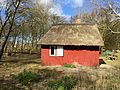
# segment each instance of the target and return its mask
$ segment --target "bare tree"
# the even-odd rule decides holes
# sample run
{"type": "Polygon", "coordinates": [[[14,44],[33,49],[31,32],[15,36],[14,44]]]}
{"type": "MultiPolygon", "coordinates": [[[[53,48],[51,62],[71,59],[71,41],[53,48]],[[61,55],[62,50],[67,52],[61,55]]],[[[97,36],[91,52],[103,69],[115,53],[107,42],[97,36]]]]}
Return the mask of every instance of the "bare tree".
{"type": "MultiPolygon", "coordinates": [[[[2,56],[7,42],[10,37],[11,33],[13,33],[17,28],[21,26],[20,23],[22,23],[23,19],[22,21],[23,18],[26,19],[22,16],[24,16],[25,12],[21,12],[28,7],[25,6],[25,4],[27,1],[31,1],[29,0],[5,0],[5,6],[1,6],[5,8],[3,10],[5,11],[2,17],[2,15],[0,16],[1,20],[0,18],[1,22],[0,20],[1,24],[0,25],[1,25],[0,32],[0,40],[4,42],[1,43],[0,52],[0,60],[2,56]]],[[[2,12],[2,7],[1,10],[2,12]]]]}
{"type": "Polygon", "coordinates": [[[6,1],[6,6],[9,6],[7,7],[6,8],[6,14],[5,12],[6,16],[5,14],[5,20],[3,24],[1,20],[1,23],[2,25],[0,33],[0,38],[1,40],[2,33],[5,29],[5,25],[6,26],[8,21],[9,21],[9,25],[7,35],[6,33],[5,39],[2,45],[0,52],[0,60],[3,54],[4,50],[4,49],[10,34],[12,31],[12,30],[14,23],[15,20],[14,20],[19,6],[21,1],[22,0],[18,0],[14,1],[11,1],[9,4],[9,1],[6,1]],[[12,10],[13,9],[15,10],[12,10]]]}
{"type": "Polygon", "coordinates": [[[96,18],[95,20],[98,25],[100,31],[103,37],[105,43],[105,47],[108,49],[119,49],[120,43],[120,39],[119,41],[120,35],[120,28],[119,30],[120,22],[120,15],[118,11],[119,11],[120,3],[116,2],[118,1],[106,0],[100,0],[98,3],[98,0],[93,0],[96,1],[94,4],[97,8],[96,18]],[[103,7],[102,3],[104,3],[107,5],[103,7]]]}
{"type": "MultiPolygon", "coordinates": [[[[100,1],[96,0],[91,0],[92,6],[94,4],[97,8],[97,9],[101,11],[101,9],[104,13],[109,14],[107,15],[112,18],[108,18],[110,19],[110,25],[114,26],[117,24],[113,22],[118,22],[120,20],[120,16],[119,12],[118,12],[120,7],[120,3],[116,1],[108,0],[98,0],[100,1]],[[106,7],[103,7],[102,3],[106,3],[106,7]],[[112,24],[111,25],[111,23],[112,23],[112,24]]],[[[111,30],[111,33],[116,34],[120,34],[120,31],[115,31],[110,28],[112,27],[107,26],[109,27],[107,27],[110,32],[111,30]]],[[[97,17],[96,22],[99,22],[97,17]]],[[[98,12],[99,12],[99,11],[98,10],[98,12]]]]}

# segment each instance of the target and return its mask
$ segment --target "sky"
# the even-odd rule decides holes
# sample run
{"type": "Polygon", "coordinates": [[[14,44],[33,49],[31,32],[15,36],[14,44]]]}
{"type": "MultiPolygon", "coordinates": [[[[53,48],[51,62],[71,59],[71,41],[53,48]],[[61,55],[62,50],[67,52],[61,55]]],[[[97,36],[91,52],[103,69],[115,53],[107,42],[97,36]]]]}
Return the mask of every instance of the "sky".
{"type": "MultiPolygon", "coordinates": [[[[52,13],[54,13],[58,15],[59,16],[63,16],[68,18],[75,15],[80,12],[88,12],[93,8],[90,6],[89,5],[90,0],[35,0],[44,5],[51,4],[54,6],[50,9],[51,14],[52,13]]],[[[4,0],[0,0],[0,2],[6,1],[4,0]]],[[[120,0],[113,0],[116,1],[120,2],[120,0]]]]}
{"type": "Polygon", "coordinates": [[[2,5],[3,6],[0,11],[1,11],[0,15],[2,16],[2,20],[4,21],[5,15],[4,16],[5,12],[5,9],[4,9],[6,5],[4,2],[6,0],[0,0],[0,5],[2,5]]]}
{"type": "Polygon", "coordinates": [[[41,1],[39,2],[43,4],[52,3],[53,7],[51,10],[53,12],[60,16],[70,17],[71,16],[75,15],[77,12],[79,8],[80,11],[82,7],[83,9],[84,4],[88,1],[90,0],[41,0],[43,1],[39,0],[41,1]]]}
{"type": "MultiPolygon", "coordinates": [[[[84,3],[87,1],[90,1],[88,0],[35,0],[38,1],[38,2],[43,4],[46,5],[49,3],[53,5],[53,8],[51,8],[51,12],[55,13],[60,16],[64,16],[69,17],[75,15],[75,14],[77,10],[77,9],[82,8],[84,3]]],[[[2,3],[6,0],[0,0],[0,3],[4,4],[5,7],[5,3],[2,3]]]]}
{"type": "Polygon", "coordinates": [[[53,8],[51,8],[51,12],[54,13],[55,13],[59,16],[62,16],[66,18],[67,21],[68,19],[68,22],[72,15],[73,16],[74,16],[80,12],[84,11],[87,12],[91,9],[87,9],[89,8],[88,3],[91,1],[89,0],[39,0],[40,2],[41,3],[45,5],[49,4],[48,3],[53,5],[53,8]]]}
{"type": "MultiPolygon", "coordinates": [[[[43,4],[52,3],[53,5],[53,7],[51,11],[53,11],[60,16],[64,16],[68,17],[73,16],[80,12],[89,12],[93,9],[92,5],[94,5],[89,3],[93,0],[38,0],[42,2],[39,2],[43,4]]],[[[109,0],[113,2],[118,2],[120,5],[120,0],[109,0]]],[[[104,7],[105,3],[104,2],[101,3],[104,7]]],[[[97,0],[99,1],[95,0],[98,2],[102,0],[97,0]]],[[[92,3],[94,3],[93,1],[92,3]]]]}

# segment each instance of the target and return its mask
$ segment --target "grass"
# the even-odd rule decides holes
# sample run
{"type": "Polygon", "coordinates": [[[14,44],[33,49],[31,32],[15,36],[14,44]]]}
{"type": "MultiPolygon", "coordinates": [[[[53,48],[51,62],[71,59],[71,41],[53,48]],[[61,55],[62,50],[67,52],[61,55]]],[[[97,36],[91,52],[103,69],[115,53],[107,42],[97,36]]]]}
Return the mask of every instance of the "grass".
{"type": "Polygon", "coordinates": [[[108,65],[109,65],[113,66],[117,68],[120,68],[120,53],[115,54],[118,56],[117,60],[109,60],[107,57],[105,61],[108,65]]]}
{"type": "Polygon", "coordinates": [[[71,68],[76,68],[76,66],[72,64],[64,64],[64,67],[71,68]]]}
{"type": "Polygon", "coordinates": [[[48,84],[48,89],[51,90],[72,90],[73,87],[77,84],[78,80],[76,77],[70,76],[64,76],[60,78],[56,80],[57,79],[49,81],[48,84]]]}
{"type": "Polygon", "coordinates": [[[22,85],[28,85],[32,83],[37,82],[39,78],[38,74],[33,72],[24,70],[23,72],[19,73],[16,77],[22,85]]]}
{"type": "MultiPolygon", "coordinates": [[[[119,69],[113,68],[113,69],[95,68],[83,67],[85,68],[80,67],[79,70],[81,71],[77,72],[69,71],[71,72],[66,71],[69,69],[64,68],[62,71],[62,67],[58,67],[61,69],[56,68],[56,67],[52,69],[50,68],[48,68],[48,71],[46,68],[40,69],[39,64],[37,64],[37,66],[33,67],[28,66],[29,63],[27,62],[31,62],[31,64],[36,65],[35,63],[33,63],[34,59],[28,59],[27,61],[25,60],[19,60],[18,62],[14,63],[7,62],[10,64],[1,65],[1,67],[4,67],[1,70],[1,75],[3,71],[3,74],[7,75],[14,71],[15,75],[18,75],[17,82],[15,80],[15,85],[13,86],[17,86],[18,82],[26,85],[31,83],[30,87],[34,90],[34,87],[36,90],[47,90],[48,88],[51,90],[70,90],[72,87],[72,90],[120,90],[120,57],[120,53],[118,53],[118,59],[116,60],[111,61],[106,58],[105,62],[108,64],[116,67],[119,68],[119,69]],[[23,67],[27,70],[20,73],[21,72],[23,67]],[[67,75],[76,76],[74,77],[76,78],[70,77],[67,75]],[[32,72],[30,71],[28,70],[32,70],[32,72]],[[7,70],[9,70],[9,73],[8,72],[7,70]],[[10,70],[11,70],[13,71],[10,72],[10,70]],[[15,70],[18,69],[20,70],[15,70]],[[77,77],[77,82],[76,80],[77,77]],[[76,82],[73,81],[75,80],[76,82]],[[25,63],[26,62],[28,63],[25,63]],[[7,71],[7,74],[6,73],[7,71]],[[66,77],[67,76],[69,77],[66,77]],[[19,79],[19,82],[18,81],[19,79]],[[37,89],[36,88],[37,86],[37,89]],[[73,89],[74,88],[76,89],[73,89]]],[[[0,90],[3,90],[4,86],[5,87],[6,87],[4,84],[5,82],[7,86],[7,89],[4,89],[5,90],[9,90],[10,86],[7,81],[4,80],[1,86],[0,90]]],[[[79,68],[76,66],[76,68],[70,64],[68,65],[64,65],[68,68],[72,68],[70,70],[73,68],[75,69],[79,68]]],[[[20,90],[24,90],[24,87],[19,86],[10,90],[18,90],[17,88],[23,88],[20,90]]],[[[13,82],[12,78],[11,81],[12,82],[13,82]]]]}

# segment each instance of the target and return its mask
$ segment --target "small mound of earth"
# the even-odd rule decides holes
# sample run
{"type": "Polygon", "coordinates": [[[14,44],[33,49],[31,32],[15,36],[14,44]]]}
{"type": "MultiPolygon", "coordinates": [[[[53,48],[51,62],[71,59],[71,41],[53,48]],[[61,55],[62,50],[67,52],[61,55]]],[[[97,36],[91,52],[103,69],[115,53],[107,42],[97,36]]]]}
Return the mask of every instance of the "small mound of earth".
{"type": "Polygon", "coordinates": [[[105,64],[101,64],[100,67],[101,68],[111,69],[114,68],[113,66],[105,64]]]}

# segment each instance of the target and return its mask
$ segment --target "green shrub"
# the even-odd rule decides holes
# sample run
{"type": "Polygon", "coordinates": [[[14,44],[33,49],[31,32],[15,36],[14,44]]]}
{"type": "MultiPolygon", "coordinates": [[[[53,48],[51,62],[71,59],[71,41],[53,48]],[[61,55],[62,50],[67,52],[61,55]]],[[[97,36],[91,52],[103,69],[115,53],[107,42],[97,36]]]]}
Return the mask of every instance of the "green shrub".
{"type": "Polygon", "coordinates": [[[76,80],[78,79],[72,76],[66,76],[59,78],[60,79],[50,81],[48,82],[48,86],[49,90],[70,90],[76,85],[78,80],[76,80]]]}
{"type": "Polygon", "coordinates": [[[19,73],[16,77],[19,81],[21,83],[24,85],[28,85],[37,81],[38,81],[38,75],[37,74],[30,71],[28,71],[24,70],[23,72],[19,73]]]}
{"type": "Polygon", "coordinates": [[[72,64],[64,64],[64,67],[72,68],[76,68],[76,66],[72,64]]]}
{"type": "Polygon", "coordinates": [[[43,69],[41,70],[38,71],[38,72],[42,80],[43,79],[47,79],[52,77],[55,76],[55,72],[53,70],[43,69]]]}
{"type": "Polygon", "coordinates": [[[46,77],[50,77],[54,76],[54,73],[52,72],[47,72],[46,75],[46,77]]]}

